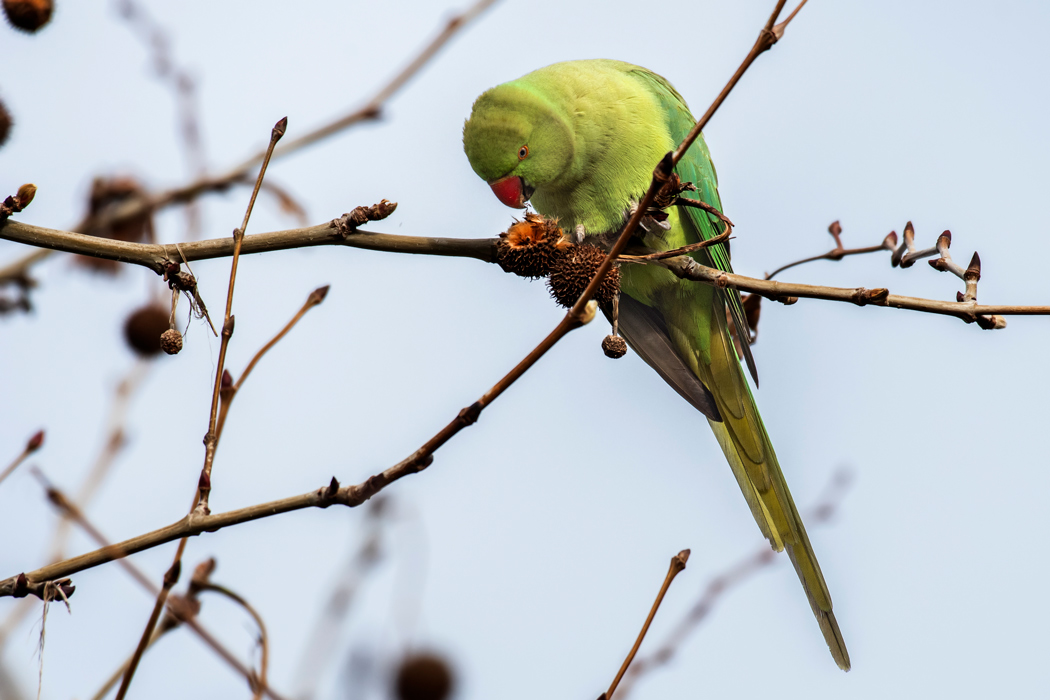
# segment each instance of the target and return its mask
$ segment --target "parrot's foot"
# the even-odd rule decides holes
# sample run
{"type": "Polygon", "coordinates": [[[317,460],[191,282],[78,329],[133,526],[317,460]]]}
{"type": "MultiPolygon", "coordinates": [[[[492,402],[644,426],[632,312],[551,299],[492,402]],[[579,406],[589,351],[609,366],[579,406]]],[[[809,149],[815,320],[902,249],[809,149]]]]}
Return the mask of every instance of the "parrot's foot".
{"type": "MultiPolygon", "coordinates": [[[[665,213],[652,210],[640,220],[639,225],[646,233],[653,234],[658,234],[671,230],[671,225],[665,213]]],[[[634,217],[638,210],[638,201],[632,201],[626,214],[626,218],[634,217]]]]}
{"type": "Polygon", "coordinates": [[[385,219],[396,209],[397,203],[383,199],[382,201],[369,207],[359,206],[350,212],[337,219],[331,220],[330,227],[337,229],[338,235],[345,236],[355,233],[368,233],[358,231],[358,227],[369,222],[385,219]]]}
{"type": "Polygon", "coordinates": [[[572,235],[572,239],[574,244],[581,244],[584,240],[586,235],[585,228],[583,224],[578,224],[575,229],[572,235]]]}

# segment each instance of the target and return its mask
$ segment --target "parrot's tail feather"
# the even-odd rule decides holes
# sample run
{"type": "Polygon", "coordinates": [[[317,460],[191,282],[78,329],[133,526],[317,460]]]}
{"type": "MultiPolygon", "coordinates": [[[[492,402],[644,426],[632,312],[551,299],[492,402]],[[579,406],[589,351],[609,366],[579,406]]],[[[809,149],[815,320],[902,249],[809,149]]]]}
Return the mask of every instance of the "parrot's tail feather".
{"type": "Polygon", "coordinates": [[[846,671],[849,667],[849,656],[832,609],[832,600],[801,518],[794,503],[728,332],[724,306],[714,298],[713,310],[701,316],[701,323],[706,321],[710,339],[708,347],[697,346],[690,338],[695,332],[696,317],[669,320],[668,327],[671,339],[705,386],[710,388],[723,422],[709,422],[760,529],[776,550],[787,550],[826,641],[837,664],[846,671]]]}
{"type": "MultiPolygon", "coordinates": [[[[829,608],[826,612],[820,608],[806,586],[807,594],[814,615],[831,653],[839,668],[845,671],[849,671],[851,667],[850,657],[833,611],[829,608]]],[[[788,546],[787,550],[790,558],[801,580],[805,581],[803,570],[801,569],[793,546],[788,546]]]]}
{"type": "Polygon", "coordinates": [[[728,431],[721,422],[709,421],[710,426],[730,465],[733,473],[744,496],[762,533],[771,544],[775,551],[783,551],[784,544],[780,537],[776,526],[769,511],[763,503],[760,495],[751,481],[734,447],[728,431]]]}

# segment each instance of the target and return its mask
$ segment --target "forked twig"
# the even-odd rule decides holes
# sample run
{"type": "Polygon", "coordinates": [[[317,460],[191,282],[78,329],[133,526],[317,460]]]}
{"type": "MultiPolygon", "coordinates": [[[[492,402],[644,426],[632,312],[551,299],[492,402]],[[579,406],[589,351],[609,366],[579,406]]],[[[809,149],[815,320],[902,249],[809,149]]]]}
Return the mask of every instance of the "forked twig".
{"type": "MultiPolygon", "coordinates": [[[[160,606],[154,606],[154,613],[158,618],[167,606],[170,612],[178,616],[178,611],[169,604],[167,595],[162,595],[162,591],[170,591],[179,578],[181,562],[176,560],[165,575],[160,591],[145,574],[126,558],[127,552],[118,544],[111,544],[103,534],[91,523],[83,512],[58,489],[53,486],[39,470],[34,469],[35,475],[45,488],[48,500],[99,544],[148,592],[157,597],[160,606]]],[[[179,616],[180,620],[185,623],[196,633],[223,659],[246,678],[250,684],[259,682],[257,677],[234,657],[221,643],[195,620],[179,616]]],[[[125,667],[121,688],[116,697],[121,699],[126,694],[128,685],[134,672],[133,666],[137,665],[145,650],[154,641],[153,628],[157,625],[155,620],[150,629],[151,635],[145,644],[137,648],[125,667]]],[[[283,700],[280,696],[268,689],[263,675],[260,687],[275,700],[283,700]]],[[[63,598],[71,594],[62,591],[63,598]]]]}
{"type": "Polygon", "coordinates": [[[244,382],[261,358],[295,326],[309,310],[323,302],[330,287],[326,285],[316,289],[312,292],[299,310],[285,326],[253,356],[238,380],[234,383],[232,377],[228,371],[224,370],[220,387],[220,396],[221,402],[216,430],[216,439],[220,439],[231,404],[244,382]]]}
{"type": "MultiPolygon", "coordinates": [[[[199,481],[192,512],[206,515],[209,511],[208,500],[211,488],[211,473],[217,441],[216,428],[221,382],[224,370],[224,362],[228,344],[234,328],[234,318],[232,314],[232,301],[241,246],[246,228],[268,164],[270,155],[277,142],[285,132],[288,118],[282,118],[272,129],[270,142],[266,157],[263,161],[241,227],[233,231],[234,245],[224,324],[221,335],[219,356],[209,416],[209,428],[204,440],[205,448],[205,458],[199,481]]],[[[142,655],[152,639],[155,627],[171,589],[178,580],[181,567],[181,560],[187,542],[184,537],[179,544],[171,566],[165,574],[162,588],[158,593],[153,611],[141,636],[135,652],[126,669],[116,700],[123,700],[142,655]]]]}

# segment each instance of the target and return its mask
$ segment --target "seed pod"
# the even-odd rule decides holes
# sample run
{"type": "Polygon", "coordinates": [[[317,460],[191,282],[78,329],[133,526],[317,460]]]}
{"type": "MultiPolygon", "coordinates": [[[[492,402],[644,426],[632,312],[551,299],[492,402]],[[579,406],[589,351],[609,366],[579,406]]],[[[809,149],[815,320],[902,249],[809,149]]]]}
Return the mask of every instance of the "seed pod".
{"type": "Polygon", "coordinates": [[[505,271],[525,277],[536,278],[547,276],[551,271],[553,265],[571,245],[559,226],[556,219],[548,219],[530,212],[525,215],[524,221],[514,223],[506,232],[501,234],[496,247],[497,261],[505,271]]]}
{"type": "Polygon", "coordinates": [[[183,346],[183,338],[180,332],[174,329],[168,329],[160,337],[160,347],[166,354],[173,355],[179,353],[183,346]]]}
{"type": "MultiPolygon", "coordinates": [[[[548,283],[549,291],[558,304],[567,307],[573,306],[590,282],[606,255],[604,250],[589,244],[572,246],[555,261],[548,283]]],[[[610,303],[619,291],[620,273],[618,267],[614,265],[603,278],[593,298],[600,306],[610,303]]]]}
{"type": "Polygon", "coordinates": [[[453,684],[453,676],[448,663],[442,658],[432,654],[412,654],[403,659],[396,672],[395,687],[397,700],[443,700],[450,695],[453,684]]]}
{"type": "Polygon", "coordinates": [[[34,33],[44,26],[50,20],[53,10],[53,0],[3,0],[3,7],[5,15],[10,24],[16,28],[30,33],[34,33]]]}
{"type": "Polygon", "coordinates": [[[133,351],[144,357],[153,357],[161,352],[161,337],[169,328],[169,311],[165,307],[155,304],[149,304],[137,309],[129,315],[125,322],[124,329],[125,340],[133,351]]]}
{"type": "Polygon", "coordinates": [[[602,342],[602,348],[606,356],[613,359],[617,359],[623,357],[627,351],[627,343],[622,337],[614,335],[607,335],[602,342]]]}

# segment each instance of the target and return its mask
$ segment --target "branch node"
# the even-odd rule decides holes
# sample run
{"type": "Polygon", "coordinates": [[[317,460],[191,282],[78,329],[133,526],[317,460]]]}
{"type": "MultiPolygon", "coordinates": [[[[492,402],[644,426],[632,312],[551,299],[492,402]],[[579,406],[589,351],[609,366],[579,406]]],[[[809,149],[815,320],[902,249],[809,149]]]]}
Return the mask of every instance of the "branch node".
{"type": "Polygon", "coordinates": [[[371,221],[383,220],[392,214],[398,205],[383,198],[380,202],[369,207],[359,206],[337,219],[331,220],[330,227],[336,228],[339,235],[344,237],[358,232],[356,228],[371,221]]]}
{"type": "Polygon", "coordinates": [[[466,426],[472,425],[477,422],[482,411],[483,407],[480,402],[476,401],[468,407],[461,410],[458,415],[458,420],[466,426]]]}

